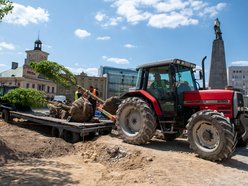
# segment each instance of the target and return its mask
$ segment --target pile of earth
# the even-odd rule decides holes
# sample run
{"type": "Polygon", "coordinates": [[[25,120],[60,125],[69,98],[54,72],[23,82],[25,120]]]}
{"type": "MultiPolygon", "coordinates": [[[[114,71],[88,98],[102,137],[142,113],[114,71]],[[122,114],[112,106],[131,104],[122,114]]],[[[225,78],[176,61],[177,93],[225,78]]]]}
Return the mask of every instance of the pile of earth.
{"type": "MultiPolygon", "coordinates": [[[[118,145],[102,143],[98,139],[99,136],[95,136],[95,138],[88,141],[86,137],[85,142],[79,142],[75,144],[68,143],[62,139],[53,137],[50,134],[50,128],[45,126],[34,125],[30,123],[26,122],[15,122],[14,125],[8,124],[0,120],[0,129],[1,133],[0,138],[0,164],[4,164],[12,161],[19,160],[25,160],[31,158],[51,158],[77,154],[86,162],[95,162],[107,165],[114,168],[117,163],[119,168],[120,166],[123,170],[130,169],[135,169],[143,166],[146,162],[151,160],[148,158],[142,157],[141,152],[137,150],[130,152],[125,148],[118,145]]],[[[112,135],[116,137],[116,133],[114,131],[112,135]]]]}

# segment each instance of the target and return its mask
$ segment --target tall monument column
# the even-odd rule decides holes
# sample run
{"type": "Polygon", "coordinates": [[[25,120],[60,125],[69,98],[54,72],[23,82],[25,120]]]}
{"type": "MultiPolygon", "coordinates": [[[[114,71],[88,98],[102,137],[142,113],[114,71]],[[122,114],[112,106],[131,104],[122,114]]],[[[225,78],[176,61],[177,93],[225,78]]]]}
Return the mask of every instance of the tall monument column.
{"type": "Polygon", "coordinates": [[[224,89],[227,85],[227,75],[226,64],[225,55],[224,42],[222,38],[222,33],[220,27],[220,23],[218,19],[218,18],[215,20],[214,27],[216,37],[214,41],[213,40],[212,50],[211,63],[209,79],[209,88],[214,89],[224,89]]]}

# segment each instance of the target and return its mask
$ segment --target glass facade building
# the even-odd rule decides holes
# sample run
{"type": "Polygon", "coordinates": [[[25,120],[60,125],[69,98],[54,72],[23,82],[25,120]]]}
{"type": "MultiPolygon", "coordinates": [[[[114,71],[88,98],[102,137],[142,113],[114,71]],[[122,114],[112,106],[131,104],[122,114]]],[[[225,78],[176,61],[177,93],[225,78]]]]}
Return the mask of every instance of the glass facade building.
{"type": "Polygon", "coordinates": [[[129,88],[135,87],[136,83],[137,75],[137,71],[133,69],[124,69],[111,67],[105,66],[101,66],[99,70],[99,76],[102,77],[107,77],[106,90],[107,99],[108,98],[114,96],[120,96],[125,93],[129,91],[129,88]]]}

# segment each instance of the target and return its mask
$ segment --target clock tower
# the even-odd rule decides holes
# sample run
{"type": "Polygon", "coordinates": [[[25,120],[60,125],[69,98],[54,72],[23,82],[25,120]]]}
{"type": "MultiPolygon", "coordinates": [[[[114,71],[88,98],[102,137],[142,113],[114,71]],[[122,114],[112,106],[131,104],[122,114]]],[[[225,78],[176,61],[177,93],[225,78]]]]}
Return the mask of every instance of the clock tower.
{"type": "Polygon", "coordinates": [[[34,49],[32,50],[28,50],[26,51],[27,55],[26,59],[25,60],[25,65],[26,65],[31,62],[38,62],[43,60],[47,60],[48,58],[49,53],[42,51],[42,43],[40,39],[38,38],[34,43],[34,49]]]}

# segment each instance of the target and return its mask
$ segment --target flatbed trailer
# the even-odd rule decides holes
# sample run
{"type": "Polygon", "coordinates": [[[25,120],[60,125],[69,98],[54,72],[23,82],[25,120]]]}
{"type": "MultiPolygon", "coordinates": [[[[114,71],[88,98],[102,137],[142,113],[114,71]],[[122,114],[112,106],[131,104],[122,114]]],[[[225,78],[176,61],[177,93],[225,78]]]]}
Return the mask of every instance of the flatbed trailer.
{"type": "Polygon", "coordinates": [[[12,108],[2,105],[1,104],[0,109],[2,113],[2,117],[4,121],[8,122],[12,121],[13,118],[17,118],[22,119],[29,121],[34,124],[42,126],[42,125],[51,127],[51,132],[52,136],[56,137],[60,137],[64,139],[64,140],[68,142],[73,143],[77,142],[81,140],[85,137],[89,135],[102,134],[109,134],[111,131],[115,126],[113,121],[106,119],[99,119],[99,123],[75,122],[71,122],[64,119],[60,119],[51,117],[47,114],[43,112],[37,112],[32,110],[26,111],[17,111],[12,109],[12,108]]]}

